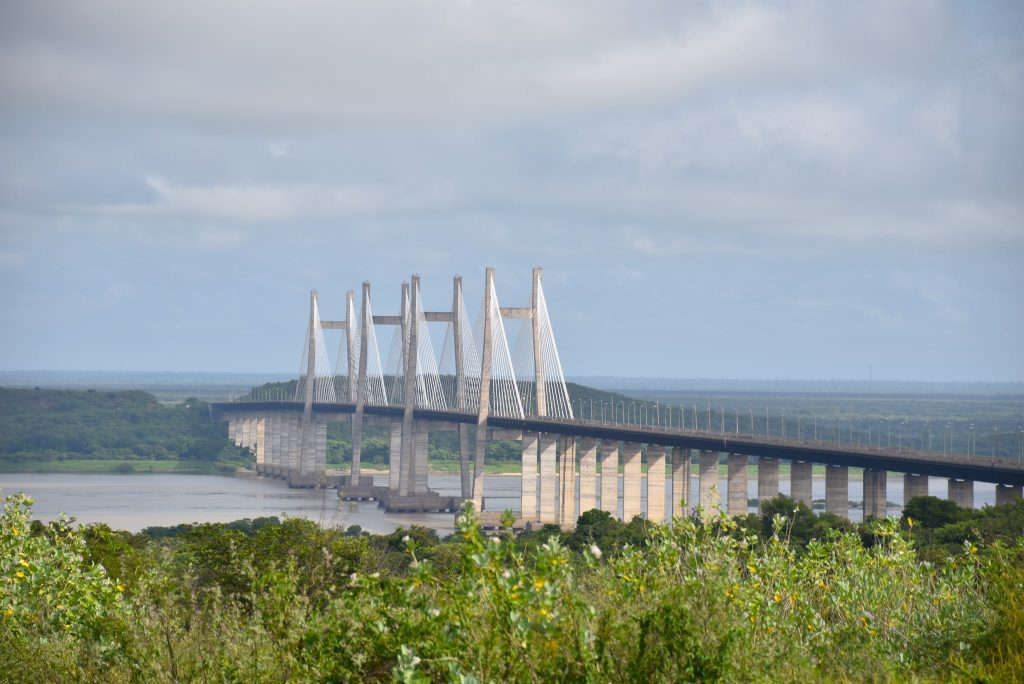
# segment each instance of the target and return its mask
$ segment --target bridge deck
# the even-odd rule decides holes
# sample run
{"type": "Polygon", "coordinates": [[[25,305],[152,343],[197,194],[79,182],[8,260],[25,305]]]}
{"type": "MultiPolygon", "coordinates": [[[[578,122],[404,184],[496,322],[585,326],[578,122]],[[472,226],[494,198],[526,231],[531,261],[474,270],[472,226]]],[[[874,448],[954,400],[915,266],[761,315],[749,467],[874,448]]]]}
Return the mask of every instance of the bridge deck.
{"type": "MultiPolygon", "coordinates": [[[[535,417],[513,418],[492,415],[488,417],[488,427],[613,440],[803,461],[832,465],[857,467],[1020,486],[1024,485],[1024,464],[1014,459],[991,458],[905,449],[844,445],[828,442],[801,441],[759,436],[712,433],[674,428],[535,417]]],[[[239,411],[302,411],[303,403],[296,401],[213,402],[211,411],[218,414],[239,411]]],[[[476,413],[429,409],[415,409],[415,420],[476,424],[476,413]]],[[[313,411],[319,413],[354,414],[355,403],[314,403],[313,411]]],[[[365,415],[401,418],[404,408],[397,406],[367,406],[363,407],[365,415]]]]}

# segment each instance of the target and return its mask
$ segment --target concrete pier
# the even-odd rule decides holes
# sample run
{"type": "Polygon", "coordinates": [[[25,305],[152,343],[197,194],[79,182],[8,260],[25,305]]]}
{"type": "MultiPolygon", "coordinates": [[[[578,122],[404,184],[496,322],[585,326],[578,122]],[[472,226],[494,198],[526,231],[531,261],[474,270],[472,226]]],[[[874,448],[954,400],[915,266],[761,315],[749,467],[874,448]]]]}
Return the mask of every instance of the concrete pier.
{"type": "Polygon", "coordinates": [[[421,421],[415,421],[413,430],[414,438],[413,465],[412,471],[413,479],[411,493],[416,495],[428,493],[428,464],[429,442],[429,431],[421,421]]]}
{"type": "Polygon", "coordinates": [[[600,445],[601,469],[601,509],[610,513],[614,519],[618,517],[618,460],[619,445],[616,441],[603,440],[600,445]]]}
{"type": "Polygon", "coordinates": [[[597,506],[596,478],[597,456],[597,441],[592,438],[581,438],[579,444],[579,468],[580,472],[579,479],[580,484],[579,509],[580,514],[593,509],[597,506]]]}
{"type": "Polygon", "coordinates": [[[701,450],[699,458],[699,505],[708,510],[718,507],[721,493],[715,494],[711,491],[719,485],[719,470],[720,454],[716,451],[701,450]]]}
{"type": "Polygon", "coordinates": [[[286,445],[284,429],[284,416],[279,412],[272,413],[273,419],[272,439],[273,443],[273,459],[272,464],[277,470],[277,475],[280,475],[281,468],[285,467],[285,449],[286,445]]]}
{"type": "Polygon", "coordinates": [[[264,466],[266,463],[266,447],[265,443],[266,435],[266,417],[259,417],[256,419],[255,432],[255,453],[257,466],[264,466]]]}
{"type": "Polygon", "coordinates": [[[574,529],[577,518],[575,511],[576,454],[576,438],[572,436],[562,436],[560,440],[559,509],[559,524],[565,529],[574,529]]]}
{"type": "Polygon", "coordinates": [[[390,424],[389,467],[389,490],[395,493],[399,492],[399,487],[401,467],[401,449],[402,427],[401,421],[393,420],[390,424]]]}
{"type": "Polygon", "coordinates": [[[642,465],[641,460],[641,444],[632,442],[625,442],[622,447],[623,461],[623,521],[628,522],[643,512],[641,502],[642,465]]]}
{"type": "Polygon", "coordinates": [[[675,446],[672,450],[672,502],[671,515],[682,517],[687,515],[692,506],[689,500],[690,496],[691,450],[675,446]]]}
{"type": "Polygon", "coordinates": [[[833,466],[826,466],[825,478],[826,492],[826,511],[845,518],[849,517],[849,483],[848,466],[833,466]]]}
{"type": "Polygon", "coordinates": [[[526,432],[522,436],[521,479],[521,516],[527,520],[537,520],[537,489],[538,451],[539,437],[538,433],[526,432]]]}
{"type": "Polygon", "coordinates": [[[903,477],[904,488],[903,493],[903,504],[905,505],[912,498],[929,495],[929,480],[928,476],[909,473],[905,473],[903,477]]]}
{"type": "Polygon", "coordinates": [[[665,523],[666,478],[665,459],[665,447],[658,445],[648,445],[647,452],[648,471],[647,476],[647,518],[652,521],[660,523],[665,523]]]}
{"type": "Polygon", "coordinates": [[[315,419],[314,450],[314,455],[313,472],[318,478],[326,474],[327,444],[327,418],[319,416],[315,419]]]}
{"type": "Polygon", "coordinates": [[[544,523],[559,523],[556,507],[556,482],[557,478],[556,463],[557,437],[549,434],[541,433],[539,439],[540,486],[539,497],[540,511],[539,520],[544,523]]]}
{"type": "Polygon", "coordinates": [[[791,461],[790,484],[790,497],[797,501],[803,503],[810,508],[813,506],[812,493],[812,487],[813,465],[810,461],[795,461],[791,461]]]}
{"type": "Polygon", "coordinates": [[[1009,485],[997,484],[995,491],[995,502],[997,506],[1011,504],[1022,497],[1024,493],[1022,486],[1018,485],[1017,486],[1009,485]]]}
{"type": "Polygon", "coordinates": [[[974,492],[973,481],[956,479],[948,479],[948,499],[963,508],[974,508],[974,492]]]}
{"type": "Polygon", "coordinates": [[[883,518],[887,517],[887,471],[864,468],[863,473],[863,502],[864,510],[863,514],[865,519],[870,517],[883,518]]]}
{"type": "Polygon", "coordinates": [[[763,507],[763,504],[770,499],[776,498],[779,494],[779,463],[778,459],[770,457],[759,457],[757,465],[758,473],[758,496],[759,508],[763,507]]]}
{"type": "Polygon", "coordinates": [[[746,515],[747,511],[748,460],[746,455],[730,453],[727,458],[727,511],[730,516],[746,515]]]}

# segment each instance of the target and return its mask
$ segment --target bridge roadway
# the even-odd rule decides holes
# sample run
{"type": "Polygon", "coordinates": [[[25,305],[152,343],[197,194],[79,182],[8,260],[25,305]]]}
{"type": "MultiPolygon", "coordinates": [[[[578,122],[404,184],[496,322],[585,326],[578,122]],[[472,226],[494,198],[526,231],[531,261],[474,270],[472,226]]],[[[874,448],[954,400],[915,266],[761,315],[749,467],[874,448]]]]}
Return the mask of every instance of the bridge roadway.
{"type": "MultiPolygon", "coordinates": [[[[486,426],[493,428],[665,446],[779,459],[907,473],[961,480],[988,482],[1017,487],[1024,486],[1024,464],[1014,459],[997,459],[959,454],[838,444],[829,442],[813,442],[699,431],[665,427],[536,417],[514,418],[489,415],[486,426]]],[[[239,410],[267,412],[303,412],[303,401],[254,401],[211,403],[211,410],[217,414],[239,410]]],[[[414,412],[415,421],[476,424],[476,413],[418,408],[414,412]]],[[[313,403],[313,413],[336,414],[354,414],[356,405],[352,403],[313,403]]],[[[404,407],[365,405],[364,414],[402,420],[404,407]]]]}

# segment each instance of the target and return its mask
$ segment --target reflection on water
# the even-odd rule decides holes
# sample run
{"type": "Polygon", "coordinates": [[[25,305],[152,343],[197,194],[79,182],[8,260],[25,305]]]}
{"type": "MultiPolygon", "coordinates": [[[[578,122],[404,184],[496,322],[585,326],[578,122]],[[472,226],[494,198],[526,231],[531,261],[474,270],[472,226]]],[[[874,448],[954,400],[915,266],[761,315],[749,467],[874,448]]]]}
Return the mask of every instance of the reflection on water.
{"type": "MultiPolygon", "coordinates": [[[[334,490],[289,489],[280,481],[245,475],[233,477],[202,475],[146,474],[104,475],[61,474],[0,474],[0,492],[7,494],[23,491],[35,498],[33,517],[49,521],[65,512],[83,523],[104,522],[115,528],[137,531],[149,526],[168,526],[186,522],[229,522],[237,519],[267,516],[303,517],[331,527],[358,525],[372,533],[385,533],[415,524],[437,529],[442,536],[454,530],[452,514],[388,513],[377,507],[375,502],[339,502],[334,490]]],[[[486,476],[485,481],[485,510],[519,509],[520,480],[518,476],[486,476]]],[[[443,495],[459,495],[459,475],[429,475],[429,485],[443,495]]],[[[889,508],[890,515],[899,515],[902,501],[902,476],[889,474],[886,498],[898,505],[889,508]]],[[[994,484],[975,483],[975,506],[994,504],[994,484]]],[[[929,491],[933,496],[946,497],[946,479],[930,478],[929,491]]],[[[850,476],[849,499],[859,501],[862,495],[861,481],[850,476]]],[[[824,477],[814,477],[812,498],[824,499],[824,477]]],[[[748,480],[748,497],[757,498],[756,477],[748,480]]],[[[668,477],[666,496],[666,511],[675,497],[668,477]]],[[[692,477],[690,499],[695,501],[698,493],[697,477],[692,477]]],[[[852,508],[849,516],[854,521],[862,519],[861,508],[852,508]]],[[[375,474],[373,483],[385,487],[388,477],[375,474]]],[[[789,481],[780,479],[782,493],[789,494],[789,481]]],[[[721,479],[718,490],[724,494],[727,480],[721,479]]],[[[646,508],[646,486],[642,486],[642,505],[646,508]]],[[[617,509],[621,515],[621,479],[617,509]]]]}

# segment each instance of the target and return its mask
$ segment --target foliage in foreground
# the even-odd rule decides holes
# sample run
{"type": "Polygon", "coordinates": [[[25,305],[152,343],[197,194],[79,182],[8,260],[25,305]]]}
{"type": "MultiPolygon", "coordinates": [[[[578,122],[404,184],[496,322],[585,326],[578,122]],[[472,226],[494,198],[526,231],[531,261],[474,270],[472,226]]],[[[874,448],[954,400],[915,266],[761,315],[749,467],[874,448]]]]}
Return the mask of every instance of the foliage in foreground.
{"type": "Polygon", "coordinates": [[[972,544],[940,563],[922,562],[895,520],[874,521],[869,545],[857,533],[836,531],[798,551],[788,538],[793,522],[776,516],[769,538],[747,533],[724,515],[677,519],[672,526],[648,525],[641,544],[604,554],[596,544],[574,553],[554,536],[538,547],[525,546],[510,535],[483,536],[470,509],[461,518],[458,543],[432,545],[422,531],[371,538],[338,534],[298,520],[244,530],[202,525],[170,540],[149,541],[99,528],[73,529],[59,522],[34,535],[29,533],[30,500],[9,496],[0,523],[0,672],[12,681],[266,681],[536,681],[644,681],[967,680],[1010,681],[1024,670],[1024,542],[980,549],[972,544]],[[406,561],[399,567],[389,558],[397,553],[406,561]]]}

